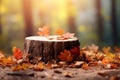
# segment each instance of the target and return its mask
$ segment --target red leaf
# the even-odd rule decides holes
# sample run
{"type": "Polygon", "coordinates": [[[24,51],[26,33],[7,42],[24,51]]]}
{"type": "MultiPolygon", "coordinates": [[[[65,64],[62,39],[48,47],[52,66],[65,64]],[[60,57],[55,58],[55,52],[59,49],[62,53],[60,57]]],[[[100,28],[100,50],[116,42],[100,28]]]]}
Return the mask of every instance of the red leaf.
{"type": "Polygon", "coordinates": [[[60,55],[58,55],[58,58],[63,61],[70,62],[74,61],[73,60],[73,54],[72,56],[70,51],[65,49],[64,52],[60,52],[60,55]]]}
{"type": "Polygon", "coordinates": [[[14,58],[18,60],[22,58],[23,54],[23,53],[19,48],[13,47],[13,56],[16,57],[14,58]]]}
{"type": "Polygon", "coordinates": [[[71,54],[75,55],[76,56],[80,55],[80,48],[79,47],[75,47],[71,49],[70,50],[71,54]]]}

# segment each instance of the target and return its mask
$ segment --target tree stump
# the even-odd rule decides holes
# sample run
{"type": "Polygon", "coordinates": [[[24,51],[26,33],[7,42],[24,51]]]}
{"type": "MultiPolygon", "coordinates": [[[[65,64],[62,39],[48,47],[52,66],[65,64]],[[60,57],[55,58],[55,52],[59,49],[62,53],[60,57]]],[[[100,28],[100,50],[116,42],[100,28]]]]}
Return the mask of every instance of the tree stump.
{"type": "Polygon", "coordinates": [[[26,37],[25,39],[24,52],[29,54],[33,57],[37,57],[38,56],[42,57],[42,61],[47,62],[53,60],[59,61],[58,57],[57,57],[60,53],[61,52],[65,50],[65,49],[68,50],[69,50],[75,47],[79,47],[80,45],[79,40],[75,37],[70,39],[60,40],[57,39],[57,36],[43,37],[45,36],[29,36],[31,37],[26,37]]]}

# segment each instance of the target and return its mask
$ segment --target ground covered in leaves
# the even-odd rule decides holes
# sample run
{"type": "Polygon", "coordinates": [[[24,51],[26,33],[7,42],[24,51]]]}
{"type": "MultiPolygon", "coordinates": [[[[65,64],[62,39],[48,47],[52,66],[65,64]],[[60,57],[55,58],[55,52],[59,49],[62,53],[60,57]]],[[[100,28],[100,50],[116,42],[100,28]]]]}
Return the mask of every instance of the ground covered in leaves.
{"type": "Polygon", "coordinates": [[[0,55],[0,76],[0,80],[16,80],[14,79],[23,80],[37,80],[41,79],[46,80],[68,80],[68,78],[71,80],[90,80],[88,79],[97,80],[95,79],[100,80],[120,80],[120,48],[116,47],[113,49],[110,48],[112,47],[104,47],[103,49],[99,49],[99,47],[93,44],[93,45],[81,48],[79,51],[79,55],[78,53],[78,49],[74,47],[72,51],[66,50],[65,50],[58,55],[58,58],[61,60],[57,62],[53,60],[53,62],[44,63],[41,59],[41,57],[32,57],[28,54],[23,53],[19,48],[13,47],[12,52],[13,50],[13,55],[9,56],[6,56],[1,50],[0,55]],[[77,55],[77,57],[75,60],[75,54],[74,56],[71,52],[75,53],[76,51],[77,55]]]}

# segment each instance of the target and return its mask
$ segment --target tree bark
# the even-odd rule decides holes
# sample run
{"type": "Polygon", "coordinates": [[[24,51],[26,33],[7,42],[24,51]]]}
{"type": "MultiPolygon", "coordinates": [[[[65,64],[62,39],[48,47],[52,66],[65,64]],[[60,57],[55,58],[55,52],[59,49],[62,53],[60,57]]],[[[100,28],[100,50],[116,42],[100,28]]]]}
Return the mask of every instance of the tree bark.
{"type": "Polygon", "coordinates": [[[37,57],[38,56],[42,57],[42,61],[47,62],[53,60],[59,61],[58,57],[57,57],[60,53],[61,52],[65,50],[66,48],[66,50],[70,50],[72,48],[80,46],[80,44],[78,40],[70,41],[58,41],[60,42],[56,41],[42,41],[32,40],[26,39],[28,40],[25,40],[24,50],[26,54],[27,52],[29,54],[33,57],[37,57]]]}

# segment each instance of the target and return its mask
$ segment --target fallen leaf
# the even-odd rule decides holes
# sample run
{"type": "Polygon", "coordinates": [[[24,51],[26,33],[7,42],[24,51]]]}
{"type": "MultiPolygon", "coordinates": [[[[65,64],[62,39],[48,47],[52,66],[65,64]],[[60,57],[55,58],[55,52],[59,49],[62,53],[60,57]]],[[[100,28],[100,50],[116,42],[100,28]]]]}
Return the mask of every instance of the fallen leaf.
{"type": "Polygon", "coordinates": [[[36,66],[35,64],[34,70],[37,71],[43,71],[45,66],[44,67],[44,63],[43,62],[39,62],[36,66]]]}
{"type": "Polygon", "coordinates": [[[117,64],[111,63],[110,66],[111,64],[111,69],[117,69],[118,68],[117,64]]]}
{"type": "Polygon", "coordinates": [[[70,33],[68,32],[62,35],[62,37],[64,37],[66,39],[73,38],[75,34],[74,33],[70,33]]]}
{"type": "Polygon", "coordinates": [[[116,55],[110,52],[111,51],[111,47],[105,47],[104,46],[103,51],[106,56],[104,57],[109,60],[108,61],[112,62],[113,61],[114,61],[115,56],[116,55]]]}
{"type": "Polygon", "coordinates": [[[89,67],[87,63],[83,63],[82,68],[82,69],[87,70],[89,69],[89,67]]]}
{"type": "Polygon", "coordinates": [[[105,58],[105,54],[104,54],[101,52],[97,52],[96,57],[97,60],[103,60],[101,59],[105,58]]]}
{"type": "Polygon", "coordinates": [[[63,61],[70,62],[74,61],[73,60],[73,56],[70,52],[70,51],[65,49],[64,52],[60,52],[60,55],[58,55],[58,58],[63,61]]]}
{"type": "Polygon", "coordinates": [[[105,58],[102,60],[102,63],[103,65],[107,65],[109,62],[109,60],[105,58]]]}
{"type": "Polygon", "coordinates": [[[109,53],[109,52],[111,49],[111,47],[105,47],[101,50],[105,53],[109,53]]]}
{"type": "Polygon", "coordinates": [[[17,64],[16,66],[12,67],[12,70],[15,71],[24,70],[28,68],[29,66],[29,64],[25,63],[21,63],[23,64],[17,64]]]}
{"type": "Polygon", "coordinates": [[[58,35],[62,35],[65,31],[63,29],[59,28],[58,30],[57,28],[56,34],[58,35]]]}
{"type": "Polygon", "coordinates": [[[45,67],[49,69],[52,69],[53,68],[52,63],[48,62],[45,67]]]}
{"type": "Polygon", "coordinates": [[[70,33],[68,32],[64,34],[63,34],[59,37],[56,39],[61,40],[69,39],[74,37],[74,33],[70,33]]]}
{"type": "Polygon", "coordinates": [[[14,57],[14,58],[18,60],[22,58],[23,57],[23,53],[19,48],[15,47],[13,47],[12,49],[14,57]]]}
{"type": "Polygon", "coordinates": [[[70,50],[71,54],[75,55],[76,57],[80,55],[80,48],[79,47],[75,47],[71,49],[70,50]]]}
{"type": "Polygon", "coordinates": [[[39,28],[37,34],[41,36],[48,36],[50,34],[50,30],[48,26],[44,26],[41,28],[39,28]]]}
{"type": "Polygon", "coordinates": [[[115,52],[116,52],[120,53],[120,48],[118,47],[114,47],[115,52]]]}
{"type": "Polygon", "coordinates": [[[75,68],[81,68],[82,66],[85,62],[83,61],[76,61],[74,65],[75,68]]]}

